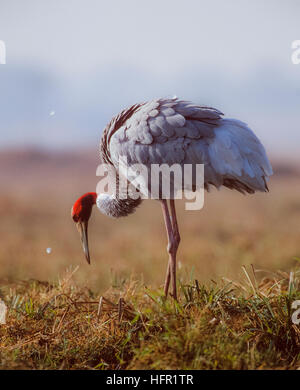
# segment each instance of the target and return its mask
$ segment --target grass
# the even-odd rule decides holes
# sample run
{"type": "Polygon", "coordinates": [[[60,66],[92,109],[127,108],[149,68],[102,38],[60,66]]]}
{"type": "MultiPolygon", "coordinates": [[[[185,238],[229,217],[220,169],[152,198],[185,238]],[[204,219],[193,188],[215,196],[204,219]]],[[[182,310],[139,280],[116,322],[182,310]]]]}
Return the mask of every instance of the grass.
{"type": "Polygon", "coordinates": [[[1,287],[1,295],[8,308],[7,325],[0,325],[0,368],[8,369],[162,369],[300,369],[300,327],[292,322],[292,302],[300,298],[300,269],[295,269],[289,273],[281,272],[260,277],[261,272],[249,267],[244,269],[245,276],[243,284],[225,280],[204,285],[195,280],[180,284],[180,298],[178,303],[171,299],[165,300],[161,290],[152,290],[132,279],[113,286],[102,296],[76,284],[73,277],[76,270],[70,271],[56,283],[41,282],[36,280],[22,281],[1,287]]]}
{"type": "Polygon", "coordinates": [[[299,326],[291,322],[292,302],[299,298],[299,270],[295,269],[294,255],[300,257],[300,187],[298,163],[290,174],[275,174],[269,182],[270,192],[246,196],[224,189],[205,194],[205,207],[199,212],[185,211],[183,202],[177,201],[178,222],[182,239],[178,254],[178,275],[180,298],[178,305],[171,300],[163,301],[161,287],[167,262],[166,235],[159,203],[154,201],[145,201],[135,214],[127,218],[115,220],[105,217],[95,209],[89,225],[89,239],[92,263],[89,267],[84,258],[78,233],[70,216],[71,206],[78,197],[88,191],[94,191],[98,179],[95,175],[98,154],[96,149],[82,155],[78,152],[48,154],[44,153],[1,153],[0,222],[0,296],[8,306],[7,325],[0,325],[0,367],[4,369],[26,368],[58,369],[177,368],[232,369],[271,368],[299,368],[299,326]],[[79,270],[58,279],[70,267],[74,268],[79,270]],[[49,255],[46,251],[49,246],[52,250],[49,255]]]}

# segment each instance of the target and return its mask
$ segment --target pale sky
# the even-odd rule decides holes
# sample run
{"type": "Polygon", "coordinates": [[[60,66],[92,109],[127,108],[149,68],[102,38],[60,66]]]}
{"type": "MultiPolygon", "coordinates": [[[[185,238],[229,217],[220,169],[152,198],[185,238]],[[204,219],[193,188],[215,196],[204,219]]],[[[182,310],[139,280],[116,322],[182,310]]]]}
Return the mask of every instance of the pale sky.
{"type": "Polygon", "coordinates": [[[2,108],[0,131],[2,145],[31,145],[57,147],[94,143],[98,143],[102,129],[114,114],[127,105],[153,97],[175,94],[179,97],[214,106],[227,114],[247,122],[270,149],[278,153],[300,149],[300,66],[291,63],[291,45],[294,40],[300,40],[300,0],[282,1],[270,0],[258,1],[232,0],[228,1],[176,0],[154,0],[150,1],[120,0],[0,0],[0,38],[6,45],[6,65],[0,65],[0,113],[2,108]]]}

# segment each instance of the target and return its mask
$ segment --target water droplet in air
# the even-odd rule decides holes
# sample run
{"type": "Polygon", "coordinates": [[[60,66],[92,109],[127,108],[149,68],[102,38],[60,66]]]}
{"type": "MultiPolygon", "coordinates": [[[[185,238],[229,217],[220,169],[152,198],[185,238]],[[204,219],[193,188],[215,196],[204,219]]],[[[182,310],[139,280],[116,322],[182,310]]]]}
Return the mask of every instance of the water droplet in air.
{"type": "Polygon", "coordinates": [[[52,252],[52,248],[47,248],[46,250],[47,254],[50,254],[52,252]]]}

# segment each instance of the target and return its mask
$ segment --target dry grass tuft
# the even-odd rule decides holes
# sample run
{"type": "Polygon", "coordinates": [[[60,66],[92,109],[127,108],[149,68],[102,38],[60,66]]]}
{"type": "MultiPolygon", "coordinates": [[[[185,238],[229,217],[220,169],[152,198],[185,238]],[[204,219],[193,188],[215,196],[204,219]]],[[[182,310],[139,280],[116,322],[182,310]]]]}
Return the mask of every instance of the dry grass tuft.
{"type": "Polygon", "coordinates": [[[300,269],[290,272],[280,272],[259,278],[260,271],[249,268],[245,270],[245,283],[226,281],[218,283],[213,282],[208,286],[202,285],[196,280],[180,285],[180,301],[165,300],[161,290],[151,290],[133,280],[126,281],[122,288],[112,287],[102,296],[95,295],[91,290],[77,285],[73,279],[74,271],[68,271],[64,278],[53,284],[33,280],[11,283],[1,288],[1,296],[8,307],[7,324],[0,326],[0,368],[5,369],[9,368],[36,369],[197,369],[221,369],[300,368],[300,328],[291,321],[293,300],[300,299],[300,269]]]}

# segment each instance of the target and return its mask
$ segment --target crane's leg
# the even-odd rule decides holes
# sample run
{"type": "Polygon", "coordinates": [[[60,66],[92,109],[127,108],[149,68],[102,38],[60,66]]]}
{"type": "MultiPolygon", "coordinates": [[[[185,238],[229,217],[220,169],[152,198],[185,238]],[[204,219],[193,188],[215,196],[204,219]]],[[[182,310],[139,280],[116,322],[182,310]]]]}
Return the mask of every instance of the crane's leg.
{"type": "Polygon", "coordinates": [[[169,258],[166,276],[165,280],[164,289],[165,296],[169,295],[168,294],[169,287],[171,275],[171,257],[170,253],[171,243],[173,240],[172,228],[169,211],[168,208],[167,201],[163,199],[161,202],[162,210],[164,218],[165,225],[166,227],[168,240],[168,244],[167,249],[169,253],[169,258]]]}
{"type": "Polygon", "coordinates": [[[172,282],[172,292],[173,298],[177,300],[176,279],[176,254],[179,243],[178,236],[179,238],[179,232],[176,236],[176,226],[178,231],[175,209],[175,205],[173,200],[171,206],[171,210],[173,218],[171,219],[168,207],[167,201],[163,199],[161,202],[164,219],[168,237],[168,244],[167,248],[169,255],[169,260],[165,282],[164,291],[167,297],[170,282],[170,278],[172,282]]]}
{"type": "Polygon", "coordinates": [[[170,201],[171,211],[172,222],[174,237],[175,235],[176,249],[176,253],[179,246],[181,239],[178,226],[176,214],[175,204],[175,200],[171,199],[170,201]]]}
{"type": "Polygon", "coordinates": [[[176,289],[176,260],[177,252],[181,238],[180,237],[177,220],[176,213],[175,204],[175,200],[171,198],[170,202],[171,214],[172,223],[173,237],[173,255],[175,264],[173,269],[174,275],[172,279],[173,287],[172,285],[173,292],[173,296],[177,296],[176,289]]]}
{"type": "Polygon", "coordinates": [[[170,259],[168,263],[167,271],[165,279],[164,289],[165,297],[167,297],[170,283],[171,275],[171,268],[170,259]]]}

